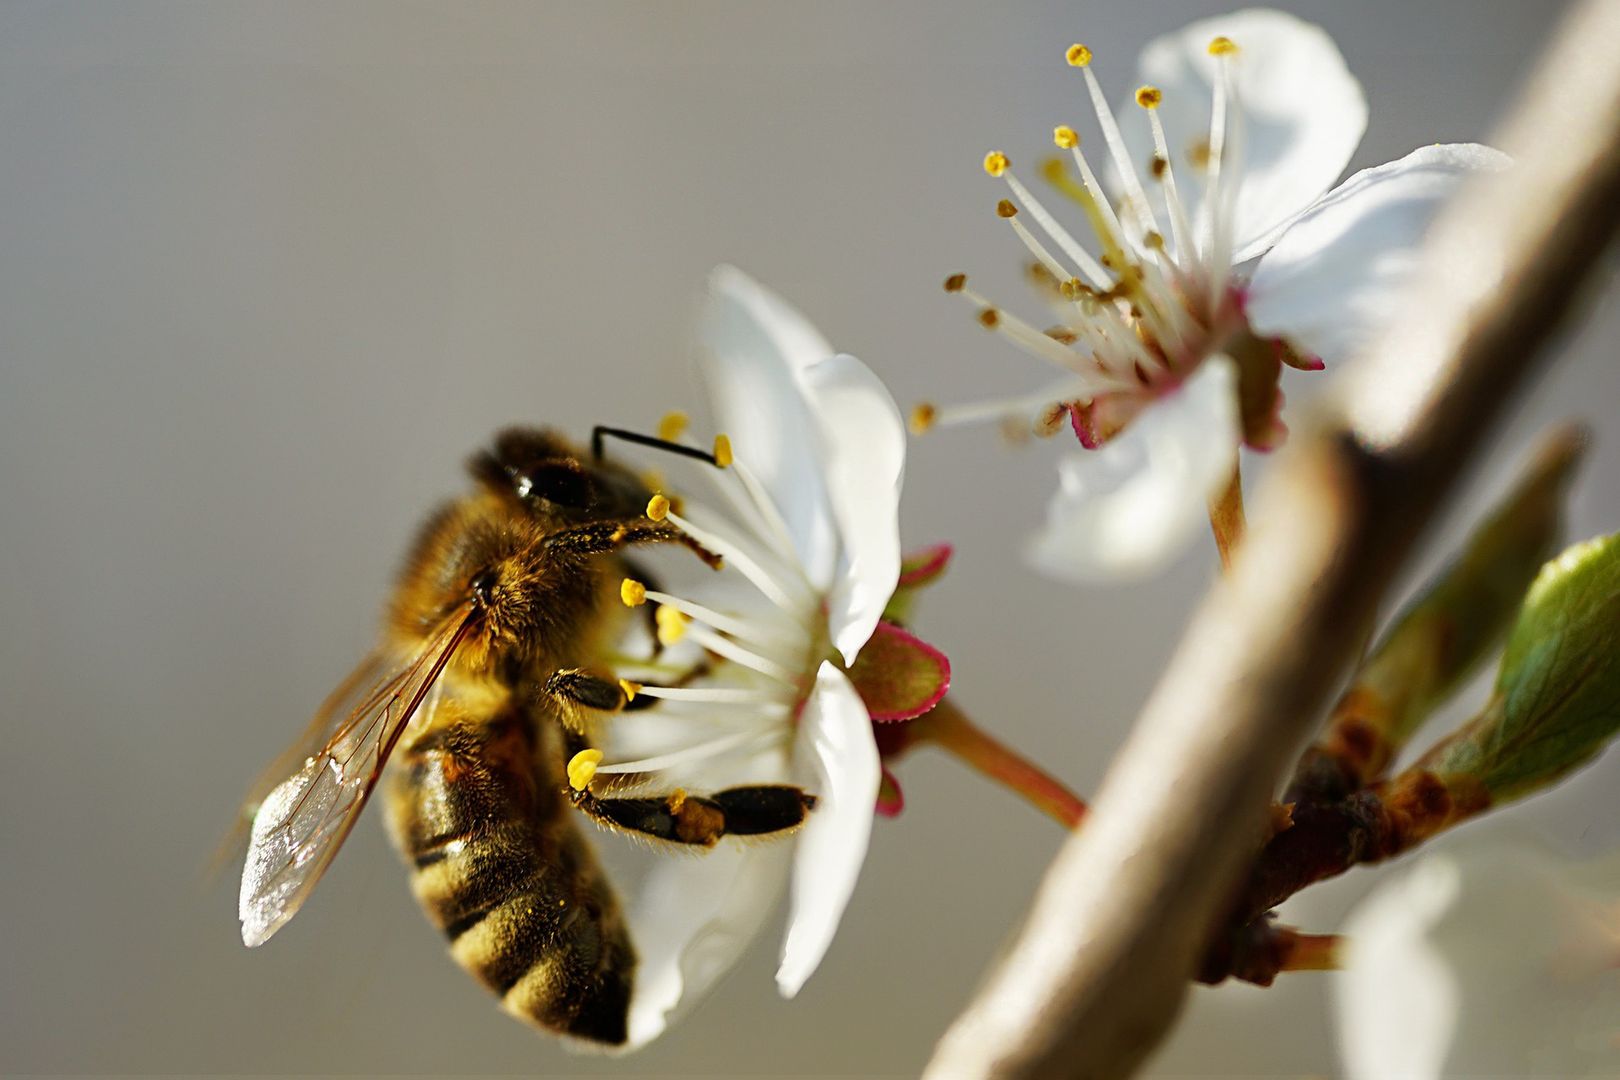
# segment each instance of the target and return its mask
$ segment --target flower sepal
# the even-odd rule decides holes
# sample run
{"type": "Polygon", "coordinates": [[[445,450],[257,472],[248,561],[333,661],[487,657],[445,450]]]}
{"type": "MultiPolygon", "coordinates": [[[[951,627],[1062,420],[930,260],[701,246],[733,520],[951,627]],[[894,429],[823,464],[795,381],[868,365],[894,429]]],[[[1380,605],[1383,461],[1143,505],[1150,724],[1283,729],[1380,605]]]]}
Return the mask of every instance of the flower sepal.
{"type": "Polygon", "coordinates": [[[883,611],[882,619],[891,624],[906,625],[910,623],[916,599],[919,591],[933,584],[941,578],[948,568],[955,549],[948,542],[926,547],[906,555],[902,560],[899,577],[894,591],[883,611]]]}
{"type": "Polygon", "coordinates": [[[897,625],[884,620],[877,628],[846,673],[865,704],[874,723],[890,723],[912,720],[933,708],[944,697],[950,686],[951,670],[948,658],[939,650],[897,625]]]}

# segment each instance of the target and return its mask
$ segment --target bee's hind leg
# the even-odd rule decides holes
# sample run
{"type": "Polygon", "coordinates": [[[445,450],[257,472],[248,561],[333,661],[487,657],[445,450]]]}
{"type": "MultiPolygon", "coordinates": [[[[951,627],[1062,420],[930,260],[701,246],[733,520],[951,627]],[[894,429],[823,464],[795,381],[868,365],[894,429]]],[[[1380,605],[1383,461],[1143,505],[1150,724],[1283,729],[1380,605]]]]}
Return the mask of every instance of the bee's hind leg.
{"type": "Polygon", "coordinates": [[[765,837],[784,835],[802,825],[817,802],[815,797],[792,785],[761,785],[734,787],[707,795],[693,795],[679,789],[670,794],[627,798],[598,796],[591,792],[588,775],[583,785],[575,784],[570,794],[573,805],[602,826],[681,845],[711,847],[725,835],[765,837]]]}

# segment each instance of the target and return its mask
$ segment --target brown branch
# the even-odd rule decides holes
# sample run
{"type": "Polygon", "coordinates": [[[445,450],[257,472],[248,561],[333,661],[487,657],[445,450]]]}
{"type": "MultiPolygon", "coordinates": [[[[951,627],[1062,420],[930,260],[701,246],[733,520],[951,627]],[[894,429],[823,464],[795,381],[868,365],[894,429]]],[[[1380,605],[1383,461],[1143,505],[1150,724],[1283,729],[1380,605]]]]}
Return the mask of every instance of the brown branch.
{"type": "Polygon", "coordinates": [[[1267,806],[1294,752],[1320,717],[1340,674],[1364,639],[1380,598],[1405,563],[1421,531],[1536,360],[1620,219],[1620,0],[1588,0],[1569,15],[1497,140],[1519,163],[1465,191],[1430,235],[1424,273],[1401,315],[1277,461],[1231,572],[1217,580],[1111,771],[1087,821],[1056,858],[1017,941],[980,992],[943,1038],[926,1075],[937,1077],[1122,1077],[1137,1069],[1171,1025],[1233,891],[1253,861],[1267,806]]]}

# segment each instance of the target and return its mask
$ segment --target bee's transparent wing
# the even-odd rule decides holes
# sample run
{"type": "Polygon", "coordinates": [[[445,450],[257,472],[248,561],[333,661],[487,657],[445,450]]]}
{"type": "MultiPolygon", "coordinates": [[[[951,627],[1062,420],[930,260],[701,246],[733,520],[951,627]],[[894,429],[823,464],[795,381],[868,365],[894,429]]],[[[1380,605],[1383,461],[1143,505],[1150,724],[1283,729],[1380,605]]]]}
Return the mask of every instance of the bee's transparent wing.
{"type": "Polygon", "coordinates": [[[264,943],[298,911],[352,829],[399,737],[472,624],[465,606],[443,622],[412,657],[392,670],[370,658],[356,674],[381,672],[374,680],[354,676],[325,704],[308,741],[313,750],[298,763],[297,771],[277,784],[261,801],[252,820],[238,903],[244,943],[251,947],[264,943]]]}

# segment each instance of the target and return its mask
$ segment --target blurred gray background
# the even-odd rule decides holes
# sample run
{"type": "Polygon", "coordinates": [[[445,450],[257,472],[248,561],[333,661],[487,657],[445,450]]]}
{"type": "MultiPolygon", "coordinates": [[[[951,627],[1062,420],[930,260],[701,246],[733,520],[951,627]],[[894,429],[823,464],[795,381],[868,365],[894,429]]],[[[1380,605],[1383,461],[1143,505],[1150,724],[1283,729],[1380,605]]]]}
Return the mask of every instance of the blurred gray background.
{"type": "MultiPolygon", "coordinates": [[[[694,299],[711,264],[732,260],[778,288],[887,379],[899,401],[961,399],[1038,383],[1046,372],[985,334],[938,287],[947,272],[967,269],[1017,308],[1021,251],[991,211],[999,192],[978,168],[985,149],[1042,155],[1053,123],[1091,123],[1063,48],[1084,39],[1116,99],[1129,88],[1139,46],[1222,3],[948,3],[423,4],[0,4],[0,684],[7,698],[0,769],[0,1071],[913,1074],[996,953],[1061,838],[1057,827],[942,757],[906,761],[907,813],[878,826],[866,871],[833,950],[797,1002],[779,1002],[770,979],[779,935],[771,932],[699,1012],[642,1055],[616,1062],[577,1058],[499,1013],[423,921],[379,826],[365,821],[307,912],[268,948],[250,953],[237,940],[234,880],[208,885],[202,871],[244,787],[366,647],[403,545],[428,506],[461,488],[460,462],[502,423],[648,424],[669,407],[697,404],[686,374],[694,299]]],[[[927,598],[921,629],[953,656],[959,701],[1082,791],[1093,790],[1214,568],[1207,543],[1161,578],[1130,588],[1073,590],[1040,581],[1012,555],[1050,490],[1053,447],[1006,450],[990,430],[953,430],[914,444],[904,516],[907,542],[954,541],[955,572],[927,598]]],[[[1368,89],[1372,124],[1352,167],[1383,162],[1425,142],[1482,138],[1563,5],[1526,0],[1285,4],[1329,28],[1368,89]]],[[[1620,381],[1614,289],[1605,282],[1547,378],[1521,401],[1445,530],[1452,540],[1543,425],[1573,414],[1595,422],[1601,437],[1575,497],[1575,530],[1587,535],[1620,526],[1620,381]]],[[[1155,1068],[1161,1074],[1326,1075],[1334,1070],[1326,975],[1289,976],[1273,990],[1201,990],[1155,1068]]],[[[1513,816],[1523,827],[1580,851],[1620,842],[1615,756],[1513,816]]],[[[1377,873],[1361,872],[1294,905],[1293,920],[1326,931],[1377,873]]],[[[1289,376],[1290,401],[1305,400],[1323,377],[1289,376]]]]}

